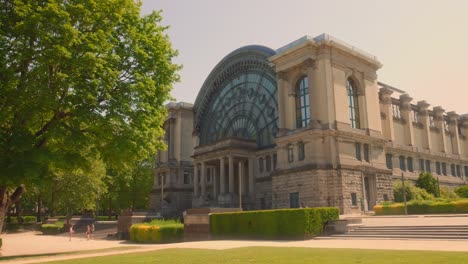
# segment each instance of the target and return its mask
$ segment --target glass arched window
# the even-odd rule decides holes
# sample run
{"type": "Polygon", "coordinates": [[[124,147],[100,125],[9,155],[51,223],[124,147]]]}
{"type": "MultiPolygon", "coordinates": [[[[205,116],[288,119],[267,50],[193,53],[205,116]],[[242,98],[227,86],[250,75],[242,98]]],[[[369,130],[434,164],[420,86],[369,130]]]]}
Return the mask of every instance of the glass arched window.
{"type": "Polygon", "coordinates": [[[347,91],[349,104],[350,122],[352,128],[361,128],[360,124],[359,111],[359,107],[357,91],[356,87],[352,79],[348,79],[347,82],[347,91]]]}
{"type": "Polygon", "coordinates": [[[309,122],[310,118],[310,108],[309,95],[308,78],[306,77],[302,77],[298,82],[295,89],[296,95],[296,127],[299,128],[306,127],[309,122]]]}

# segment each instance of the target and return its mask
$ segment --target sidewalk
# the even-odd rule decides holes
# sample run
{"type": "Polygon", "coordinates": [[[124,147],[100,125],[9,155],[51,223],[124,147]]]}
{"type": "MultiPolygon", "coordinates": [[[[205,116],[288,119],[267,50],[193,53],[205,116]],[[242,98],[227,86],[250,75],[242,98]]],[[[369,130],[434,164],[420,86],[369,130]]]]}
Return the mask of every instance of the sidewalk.
{"type": "Polygon", "coordinates": [[[125,241],[105,240],[87,240],[83,238],[74,237],[70,243],[68,237],[60,236],[48,236],[38,235],[32,232],[19,234],[3,235],[4,246],[1,251],[3,256],[15,256],[37,254],[49,254],[63,252],[73,252],[85,250],[100,249],[104,250],[100,252],[92,252],[80,254],[75,254],[55,256],[41,256],[30,259],[19,259],[4,261],[1,263],[38,263],[47,261],[71,259],[127,253],[132,253],[173,248],[184,248],[207,249],[221,250],[234,248],[260,246],[279,247],[341,248],[362,249],[410,250],[449,251],[463,251],[468,252],[468,241],[454,240],[387,240],[333,239],[323,239],[299,241],[235,241],[231,240],[188,242],[169,244],[155,244],[149,245],[129,243],[125,241]],[[123,247],[119,250],[107,251],[103,249],[116,248],[123,247]]]}

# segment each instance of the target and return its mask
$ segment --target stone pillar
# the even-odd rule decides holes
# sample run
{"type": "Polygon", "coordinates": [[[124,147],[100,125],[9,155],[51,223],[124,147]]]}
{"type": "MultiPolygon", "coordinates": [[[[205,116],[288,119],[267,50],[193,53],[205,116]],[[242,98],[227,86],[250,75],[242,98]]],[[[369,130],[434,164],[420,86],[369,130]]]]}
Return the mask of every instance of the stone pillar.
{"type": "Polygon", "coordinates": [[[459,155],[461,154],[460,147],[460,139],[458,131],[458,120],[457,120],[459,116],[456,112],[452,111],[447,113],[448,119],[449,130],[451,134],[452,138],[452,150],[453,154],[459,155]]]}
{"type": "Polygon", "coordinates": [[[255,186],[255,180],[254,169],[254,165],[255,159],[253,158],[249,158],[248,162],[248,166],[249,172],[248,170],[249,184],[249,194],[252,195],[254,194],[255,186]]]}
{"type": "Polygon", "coordinates": [[[406,125],[404,127],[405,143],[410,146],[414,146],[415,145],[414,140],[414,136],[412,120],[412,114],[411,103],[412,99],[409,95],[405,94],[402,94],[404,95],[400,95],[400,110],[402,118],[406,121],[406,125]]]}
{"type": "Polygon", "coordinates": [[[220,193],[221,195],[226,193],[225,178],[225,170],[224,157],[222,157],[218,160],[220,160],[220,193]]]}
{"type": "Polygon", "coordinates": [[[423,149],[424,148],[431,150],[432,148],[432,144],[430,134],[430,119],[429,115],[428,108],[431,105],[424,101],[420,101],[417,103],[418,107],[418,111],[420,118],[421,121],[424,127],[423,149]]]}
{"type": "Polygon", "coordinates": [[[439,140],[443,141],[442,142],[441,147],[442,147],[441,151],[445,153],[447,153],[447,148],[445,138],[445,126],[444,117],[443,115],[445,111],[442,107],[438,106],[433,108],[434,117],[434,121],[436,128],[438,128],[440,135],[439,140]]]}
{"type": "Polygon", "coordinates": [[[239,179],[239,195],[241,195],[245,192],[244,188],[245,184],[244,174],[245,176],[244,170],[244,166],[243,161],[239,161],[238,165],[239,169],[238,175],[239,179]]]}
{"type": "Polygon", "coordinates": [[[175,150],[174,145],[176,140],[175,137],[175,129],[174,118],[171,116],[169,119],[169,133],[168,152],[168,161],[171,160],[175,159],[175,155],[174,154],[175,150]]]}
{"type": "Polygon", "coordinates": [[[295,93],[295,86],[288,81],[285,81],[285,96],[286,106],[284,116],[285,114],[285,124],[287,129],[295,129],[296,127],[296,113],[295,98],[296,94],[295,93]]]}
{"type": "Polygon", "coordinates": [[[202,162],[201,163],[201,196],[204,197],[206,193],[206,165],[204,161],[202,162]]]}
{"type": "Polygon", "coordinates": [[[213,194],[213,198],[216,198],[217,196],[217,188],[218,182],[217,177],[218,179],[217,175],[218,176],[216,172],[216,167],[213,167],[212,169],[212,173],[211,173],[213,181],[212,188],[213,194]]]}
{"type": "Polygon", "coordinates": [[[393,142],[395,140],[395,136],[393,124],[392,100],[391,96],[393,92],[393,91],[389,89],[384,87],[385,88],[380,88],[379,92],[381,100],[383,104],[383,113],[386,118],[384,122],[383,120],[383,125],[385,128],[386,133],[385,133],[384,137],[388,140],[393,142]]]}
{"type": "Polygon", "coordinates": [[[228,160],[229,172],[229,176],[228,174],[229,179],[228,184],[229,193],[233,194],[234,192],[234,158],[233,156],[229,156],[228,160]]]}
{"type": "Polygon", "coordinates": [[[276,72],[277,76],[278,94],[278,110],[279,124],[279,128],[280,132],[285,129],[286,125],[285,120],[286,106],[285,102],[286,98],[286,95],[285,90],[287,89],[286,84],[287,80],[286,78],[286,74],[283,72],[276,72]]]}
{"type": "Polygon", "coordinates": [[[196,162],[194,165],[194,180],[193,184],[194,188],[194,197],[198,197],[199,193],[198,192],[198,165],[196,162]]]}

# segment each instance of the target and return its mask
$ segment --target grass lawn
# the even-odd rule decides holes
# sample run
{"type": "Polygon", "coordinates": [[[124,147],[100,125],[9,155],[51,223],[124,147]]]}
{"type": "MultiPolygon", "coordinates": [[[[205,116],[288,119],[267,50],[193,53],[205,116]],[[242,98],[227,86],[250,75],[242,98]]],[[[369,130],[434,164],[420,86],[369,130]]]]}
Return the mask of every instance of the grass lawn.
{"type": "Polygon", "coordinates": [[[214,263],[218,264],[225,263],[234,263],[238,264],[249,263],[265,263],[272,264],[279,263],[336,264],[344,264],[348,263],[359,264],[376,264],[422,263],[426,264],[441,263],[468,263],[468,253],[460,252],[407,251],[374,250],[338,249],[293,248],[261,247],[250,247],[248,248],[243,248],[224,250],[179,249],[171,249],[148,252],[117,255],[65,261],[53,262],[54,263],[73,263],[77,264],[86,263],[98,264],[115,263],[185,263],[200,263],[207,264],[214,263]]]}

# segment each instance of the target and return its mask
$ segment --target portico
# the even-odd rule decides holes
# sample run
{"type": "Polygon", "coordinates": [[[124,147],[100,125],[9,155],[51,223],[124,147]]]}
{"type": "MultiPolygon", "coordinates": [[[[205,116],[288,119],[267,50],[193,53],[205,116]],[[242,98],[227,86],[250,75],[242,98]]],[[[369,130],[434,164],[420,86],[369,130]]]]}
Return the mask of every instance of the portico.
{"type": "Polygon", "coordinates": [[[193,183],[194,187],[192,203],[193,207],[241,207],[245,209],[253,208],[254,200],[255,183],[254,166],[254,157],[256,146],[255,142],[242,139],[233,138],[229,138],[225,140],[201,147],[195,149],[194,160],[194,176],[193,183]]]}

